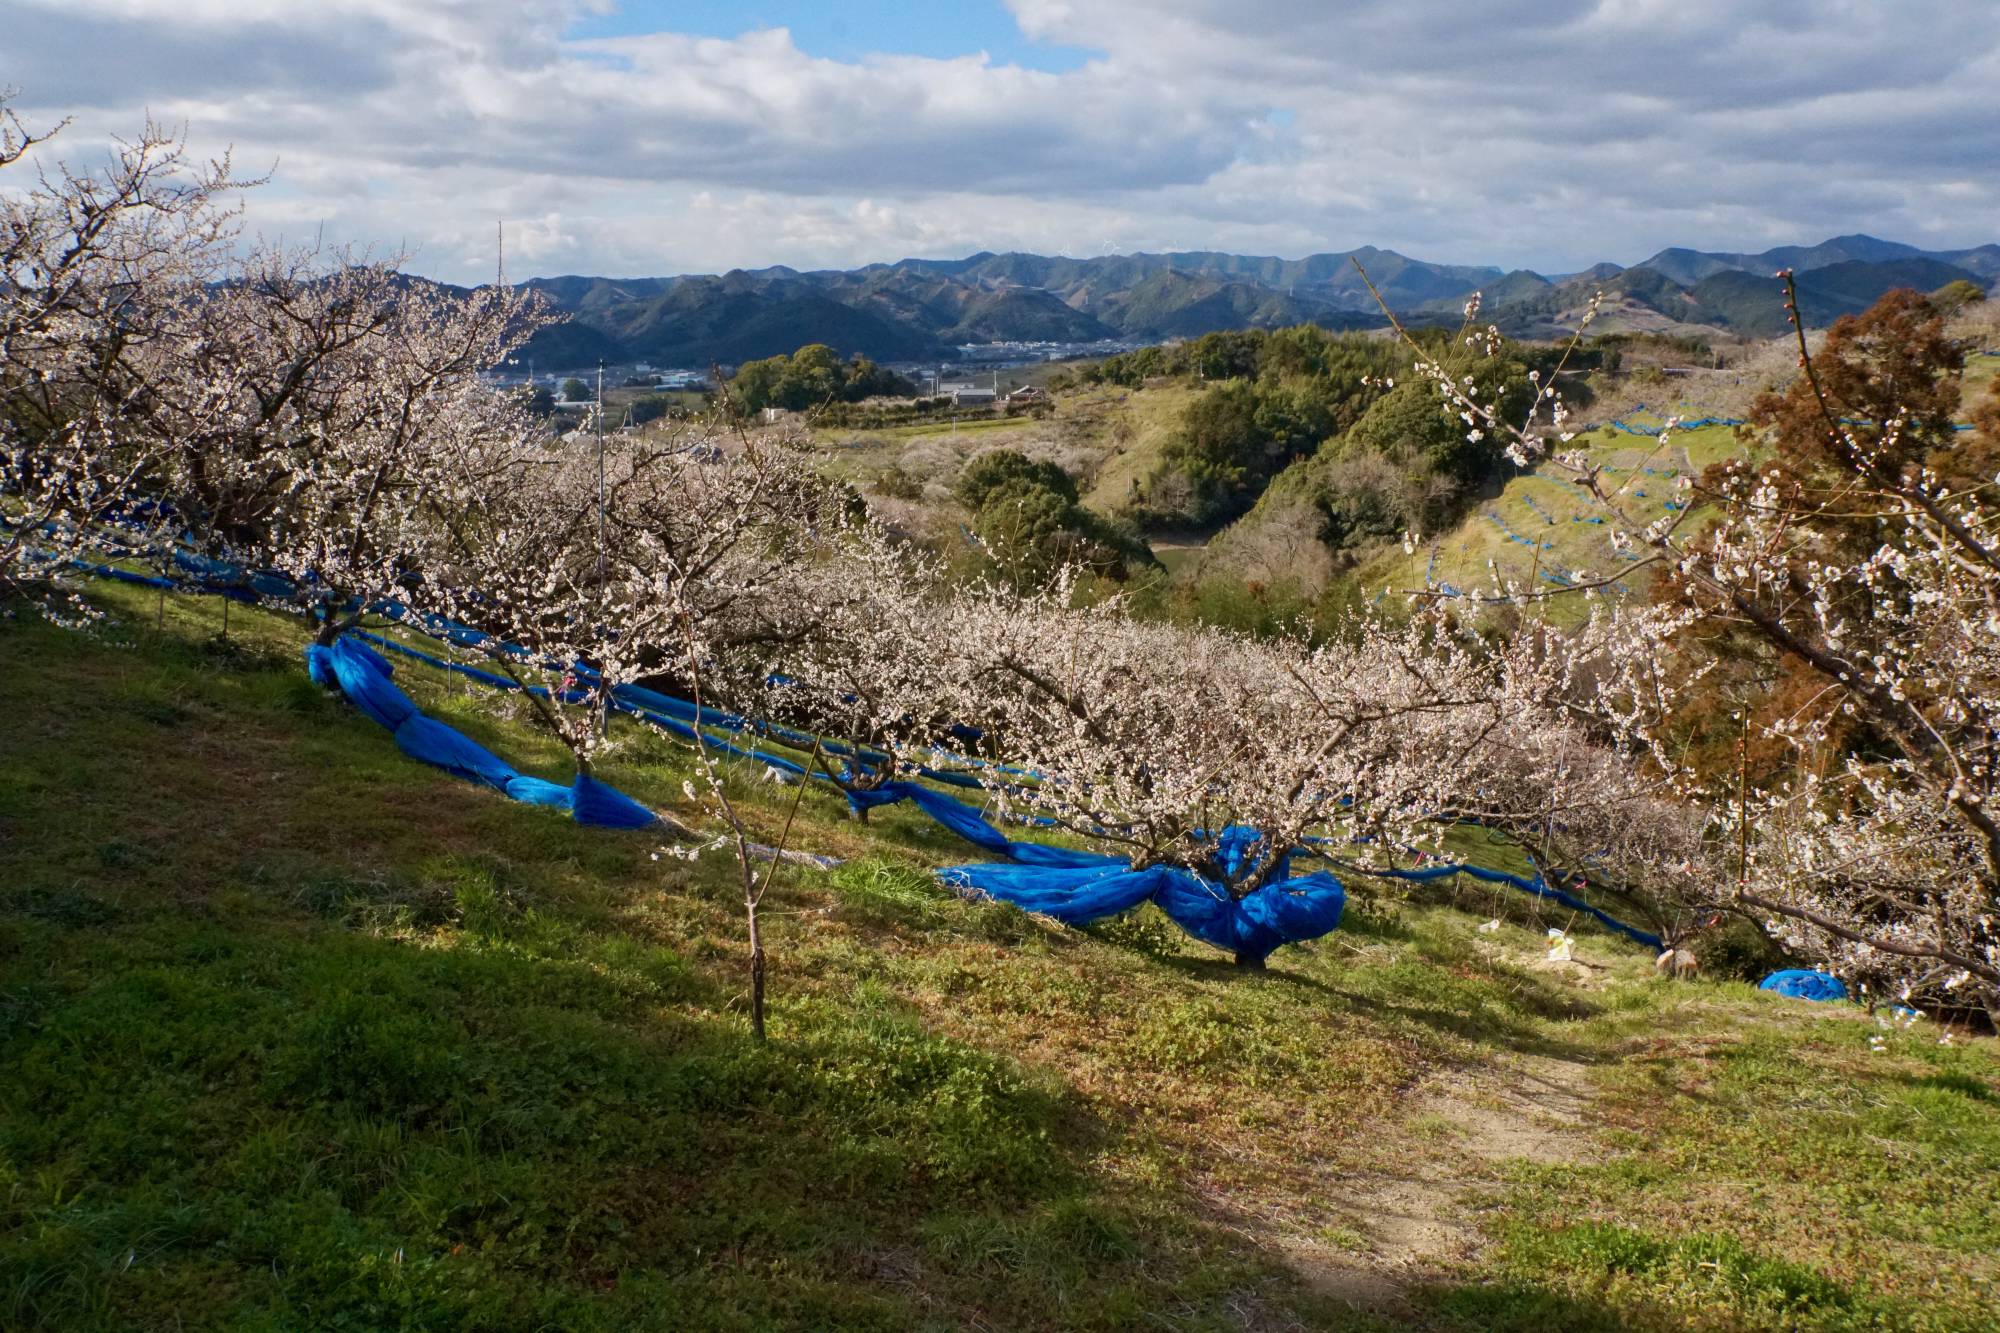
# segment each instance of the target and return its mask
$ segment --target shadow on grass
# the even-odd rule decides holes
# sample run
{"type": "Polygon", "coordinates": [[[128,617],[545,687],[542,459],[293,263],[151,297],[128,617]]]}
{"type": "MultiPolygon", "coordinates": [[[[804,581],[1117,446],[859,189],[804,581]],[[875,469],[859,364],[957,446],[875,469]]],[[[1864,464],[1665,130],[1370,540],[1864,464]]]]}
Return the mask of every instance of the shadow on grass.
{"type": "Polygon", "coordinates": [[[1162,965],[1187,977],[1226,984],[1277,985],[1317,994],[1347,1010],[1415,1026],[1474,1043],[1495,1045],[1518,1053],[1555,1058],[1575,1063],[1601,1063],[1605,1056],[1585,1044],[1551,1038],[1538,1027],[1537,1018],[1575,1019],[1594,1012],[1587,1004],[1531,975],[1509,969],[1493,978],[1507,987],[1505,995],[1470,994],[1467,1008],[1422,1003],[1341,986],[1290,965],[1281,951],[1264,971],[1245,969],[1222,957],[1169,956],[1158,959],[1162,965]]]}
{"type": "Polygon", "coordinates": [[[1984,1104],[2000,1104],[2000,1093],[1983,1081],[1966,1074],[1955,1072],[1947,1072],[1921,1076],[1902,1075],[1899,1081],[1908,1087],[1954,1093],[1984,1104]]]}
{"type": "MultiPolygon", "coordinates": [[[[0,962],[0,992],[32,997],[1,1040],[0,1156],[19,1174],[0,1234],[0,1323],[41,1328],[166,1321],[192,1287],[215,1286],[208,1314],[361,1326],[617,1326],[622,1286],[709,1294],[716,1322],[893,1325],[915,1314],[903,1285],[852,1277],[901,1248],[933,1299],[982,1305],[981,1284],[1014,1279],[1087,1304],[1092,1283],[1137,1299],[1162,1256],[1119,1203],[1095,1194],[1086,1166],[1113,1133],[1056,1083],[891,1014],[805,1023],[786,1041],[754,1044],[736,1021],[691,1004],[685,976],[660,957],[545,958],[519,939],[461,937],[454,947],[278,921],[228,926],[165,914],[111,931],[4,912],[0,924],[23,938],[0,962]],[[967,1241],[968,1231],[1009,1236],[1000,1259],[967,1241]],[[926,1218],[959,1219],[933,1234],[926,1218]]],[[[351,912],[355,891],[320,887],[320,901],[351,912]]]]}
{"type": "Polygon", "coordinates": [[[1412,1326],[1443,1333],[1625,1333],[1649,1333],[1653,1330],[1687,1329],[1687,1318],[1663,1310],[1635,1309],[1629,1304],[1612,1305],[1577,1298],[1516,1280],[1474,1284],[1429,1286],[1412,1294],[1424,1316],[1412,1326]]]}

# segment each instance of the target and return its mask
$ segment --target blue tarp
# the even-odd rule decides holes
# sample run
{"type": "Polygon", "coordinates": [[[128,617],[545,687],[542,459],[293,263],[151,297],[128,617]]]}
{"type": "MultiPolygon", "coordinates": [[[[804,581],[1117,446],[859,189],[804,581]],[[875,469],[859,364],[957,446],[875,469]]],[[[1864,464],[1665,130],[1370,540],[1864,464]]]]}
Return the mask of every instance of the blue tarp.
{"type": "MultiPolygon", "coordinates": [[[[1013,862],[956,866],[938,872],[945,882],[1075,926],[1116,915],[1150,899],[1191,935],[1248,961],[1260,962],[1281,945],[1316,938],[1338,927],[1345,905],[1345,891],[1336,878],[1324,871],[1292,878],[1288,855],[1267,870],[1270,881],[1239,898],[1217,882],[1178,866],[1133,867],[1126,858],[1010,840],[970,807],[949,796],[909,783],[891,782],[871,791],[849,792],[849,800],[860,810],[906,800],[971,843],[1013,862]]],[[[1257,868],[1264,856],[1263,839],[1253,830],[1236,826],[1217,837],[1216,866],[1226,877],[1257,868]]]]}
{"type": "MultiPolygon", "coordinates": [[[[845,795],[857,811],[907,800],[970,843],[1013,863],[963,866],[940,872],[945,881],[1075,925],[1109,917],[1151,898],[1191,935],[1256,961],[1283,944],[1314,938],[1338,926],[1346,896],[1337,878],[1324,872],[1293,877],[1288,863],[1278,867],[1270,882],[1239,899],[1215,882],[1177,866],[1133,869],[1125,858],[1009,839],[966,803],[914,783],[891,781],[870,789],[848,789],[845,795]]],[[[614,827],[641,827],[654,821],[653,813],[610,788],[581,775],[570,789],[523,776],[461,734],[424,716],[390,679],[390,664],[363,644],[344,637],[332,648],[307,650],[315,679],[338,685],[355,706],[395,734],[399,747],[413,757],[534,803],[567,805],[579,822],[614,827]]],[[[751,730],[748,721],[636,686],[614,690],[614,706],[692,741],[696,722],[751,730]]],[[[1477,866],[1448,866],[1388,874],[1408,879],[1434,879],[1454,872],[1505,884],[1578,908],[1655,949],[1660,942],[1563,891],[1477,866]]],[[[1217,838],[1217,863],[1224,877],[1235,877],[1261,850],[1256,831],[1237,827],[1217,838]]],[[[512,681],[385,640],[376,640],[392,650],[501,688],[513,688],[512,681]]],[[[785,757],[705,737],[712,747],[804,776],[806,769],[785,757]]]]}
{"type": "Polygon", "coordinates": [[[627,796],[581,773],[570,788],[519,773],[503,760],[454,729],[425,715],[393,681],[393,666],[365,644],[344,636],[328,648],[313,644],[305,650],[309,673],[317,683],[338,689],[357,709],[393,734],[397,746],[410,757],[494,789],[524,803],[567,808],[579,824],[636,829],[656,822],[657,816],[627,796]]]}
{"type": "Polygon", "coordinates": [[[1589,915],[1609,928],[1657,951],[1665,948],[1661,937],[1618,920],[1586,901],[1564,890],[1551,886],[1539,879],[1528,879],[1505,872],[1460,863],[1449,863],[1409,870],[1373,871],[1367,873],[1414,882],[1425,882],[1460,874],[1485,882],[1505,885],[1538,897],[1554,901],[1589,915]]]}
{"type": "Polygon", "coordinates": [[[1772,973],[1760,983],[1759,989],[1787,996],[1818,1002],[1845,1000],[1848,996],[1847,988],[1840,979],[1824,972],[1805,969],[1787,969],[1772,973]]]}
{"type": "MultiPolygon", "coordinates": [[[[1613,420],[1610,424],[1611,429],[1628,434],[1650,438],[1658,438],[1666,432],[1665,424],[1651,426],[1640,423],[1629,423],[1623,420],[1613,420]]],[[[1687,431],[1713,426],[1740,426],[1746,424],[1742,419],[1706,417],[1679,422],[1676,430],[1687,431]]]]}

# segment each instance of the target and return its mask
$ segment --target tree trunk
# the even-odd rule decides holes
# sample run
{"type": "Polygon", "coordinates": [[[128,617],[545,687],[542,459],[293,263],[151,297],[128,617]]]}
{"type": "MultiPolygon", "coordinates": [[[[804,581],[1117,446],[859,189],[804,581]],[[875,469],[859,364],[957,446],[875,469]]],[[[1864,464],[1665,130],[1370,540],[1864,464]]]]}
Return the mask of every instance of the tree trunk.
{"type": "Polygon", "coordinates": [[[760,1043],[765,1040],[765,955],[762,945],[756,903],[750,900],[746,905],[750,951],[751,1005],[751,1025],[754,1038],[760,1043]]]}

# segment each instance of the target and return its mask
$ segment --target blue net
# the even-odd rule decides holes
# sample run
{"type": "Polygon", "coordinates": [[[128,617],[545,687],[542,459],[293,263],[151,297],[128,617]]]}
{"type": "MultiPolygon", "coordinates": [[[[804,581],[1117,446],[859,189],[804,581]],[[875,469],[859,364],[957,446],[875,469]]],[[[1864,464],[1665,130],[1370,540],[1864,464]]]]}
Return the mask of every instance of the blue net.
{"type": "Polygon", "coordinates": [[[1620,921],[1578,896],[1538,879],[1530,879],[1504,872],[1466,864],[1448,863],[1409,870],[1370,871],[1376,875],[1413,882],[1426,882],[1461,874],[1482,882],[1504,885],[1543,899],[1553,901],[1590,916],[1608,928],[1656,951],[1665,949],[1664,942],[1659,936],[1620,921]]]}
{"type": "MultiPolygon", "coordinates": [[[[1010,840],[976,810],[953,797],[910,782],[888,781],[868,789],[850,789],[846,793],[850,806],[858,812],[906,801],[915,805],[936,822],[982,850],[1025,864],[1048,866],[1079,866],[1099,864],[1108,858],[1091,853],[1033,843],[1010,840]]],[[[1031,821],[1046,824],[1045,820],[1031,821]]]]}
{"type": "MultiPolygon", "coordinates": [[[[1609,424],[1612,430],[1622,433],[1649,438],[1659,438],[1668,431],[1665,423],[1653,424],[1623,420],[1614,420],[1609,424]]],[[[1681,421],[1675,429],[1679,431],[1689,431],[1714,426],[1736,427],[1746,424],[1743,419],[1705,417],[1681,421]]]]}
{"type": "Polygon", "coordinates": [[[656,823],[657,816],[624,794],[584,774],[578,774],[571,791],[571,808],[573,816],[579,823],[616,828],[640,828],[656,823]]]}
{"type": "Polygon", "coordinates": [[[1847,988],[1840,979],[1824,972],[1805,969],[1787,969],[1773,972],[1760,983],[1759,989],[1791,997],[1820,1002],[1844,1000],[1848,998],[1847,988]]]}
{"type": "Polygon", "coordinates": [[[581,773],[569,787],[519,773],[509,764],[451,727],[426,716],[392,680],[393,666],[366,644],[344,636],[329,647],[313,645],[306,649],[308,672],[317,683],[338,689],[362,713],[392,733],[398,748],[412,758],[463,778],[493,788],[522,803],[567,808],[578,823],[615,828],[642,828],[657,822],[657,816],[625,795],[581,773]]]}
{"type": "Polygon", "coordinates": [[[859,810],[907,800],[972,844],[1012,862],[965,865],[938,872],[945,883],[1078,926],[1122,913],[1150,900],[1191,935],[1250,962],[1260,962],[1281,945],[1317,938],[1339,926],[1346,895],[1338,880],[1326,871],[1292,877],[1288,854],[1263,867],[1269,849],[1257,831],[1235,825],[1217,837],[1214,861],[1225,877],[1258,870],[1267,882],[1238,898],[1221,884],[1182,867],[1156,866],[1134,869],[1126,858],[1009,839],[972,808],[947,795],[911,783],[888,782],[873,790],[849,792],[849,801],[859,810]]]}

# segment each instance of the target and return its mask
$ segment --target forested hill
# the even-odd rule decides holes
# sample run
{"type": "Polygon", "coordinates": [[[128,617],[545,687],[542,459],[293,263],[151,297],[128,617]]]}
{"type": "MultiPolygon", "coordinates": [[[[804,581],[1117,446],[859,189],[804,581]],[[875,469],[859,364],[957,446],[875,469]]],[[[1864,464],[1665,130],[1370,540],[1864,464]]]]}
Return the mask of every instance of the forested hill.
{"type": "Polygon", "coordinates": [[[784,267],[706,275],[621,279],[563,275],[528,282],[571,320],[540,334],[528,350],[546,369],[582,365],[599,358],[690,365],[764,358],[816,343],[883,361],[940,359],[960,344],[1017,341],[1084,343],[1103,340],[1158,341],[1216,331],[1315,323],[1330,329],[1367,328],[1384,322],[1361,269],[1396,314],[1417,322],[1455,322],[1473,291],[1482,293],[1484,318],[1518,336],[1549,336],[1575,326],[1596,292],[1606,293],[1603,328],[1654,331],[1698,325],[1762,338],[1782,330],[1786,317],[1770,273],[1781,266],[1798,270],[1806,318],[1816,324],[1865,307],[1898,285],[1931,290],[1957,280],[1989,286],[2000,277],[2000,245],[1937,252],[1859,235],[1750,254],[1670,248],[1629,269],[1609,262],[1570,276],[1426,262],[1374,247],[1288,259],[1200,251],[1079,258],[983,253],[956,260],[911,259],[852,270],[804,272],[784,267]]]}

